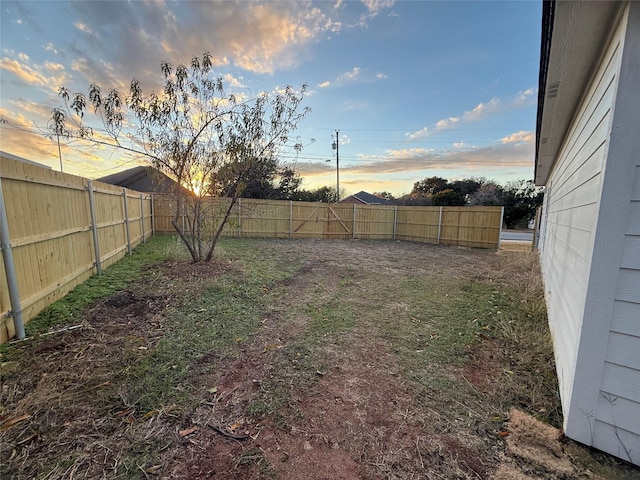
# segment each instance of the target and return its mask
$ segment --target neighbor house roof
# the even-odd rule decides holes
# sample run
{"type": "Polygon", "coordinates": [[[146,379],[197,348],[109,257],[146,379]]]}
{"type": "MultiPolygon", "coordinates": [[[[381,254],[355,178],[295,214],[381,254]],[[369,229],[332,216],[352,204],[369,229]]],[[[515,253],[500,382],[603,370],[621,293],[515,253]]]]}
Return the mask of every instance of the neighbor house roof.
{"type": "Polygon", "coordinates": [[[536,138],[535,181],[539,186],[545,184],[574,115],[578,108],[585,89],[589,84],[613,23],[616,19],[622,4],[618,2],[598,1],[586,2],[543,1],[543,10],[536,138]]]}
{"type": "Polygon", "coordinates": [[[113,185],[117,185],[141,192],[162,193],[172,193],[179,184],[155,168],[148,166],[139,166],[103,177],[96,180],[113,185]]]}
{"type": "Polygon", "coordinates": [[[376,196],[364,191],[361,191],[346,198],[342,200],[341,199],[341,203],[355,203],[350,199],[355,199],[359,203],[371,205],[392,205],[390,202],[383,198],[376,196]]]}

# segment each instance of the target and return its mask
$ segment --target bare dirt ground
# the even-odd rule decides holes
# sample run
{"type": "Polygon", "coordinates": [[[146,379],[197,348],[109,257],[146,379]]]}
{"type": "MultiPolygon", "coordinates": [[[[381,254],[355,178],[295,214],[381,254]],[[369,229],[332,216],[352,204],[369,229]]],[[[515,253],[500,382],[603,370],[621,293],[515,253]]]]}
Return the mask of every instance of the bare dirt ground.
{"type": "Polygon", "coordinates": [[[463,479],[600,478],[577,461],[560,431],[511,406],[492,403],[492,397],[500,395],[513,367],[501,341],[487,334],[466,350],[464,361],[438,365],[444,388],[450,388],[446,400],[434,386],[419,388],[408,372],[399,342],[389,332],[407,323],[416,328],[415,353],[428,350],[444,336],[434,319],[418,316],[412,301],[422,294],[399,298],[388,285],[428,276],[434,284],[444,283],[443,297],[450,282],[518,282],[519,269],[535,266],[521,251],[486,252],[394,242],[256,242],[254,247],[284,262],[292,255],[303,259],[293,276],[264,287],[272,302],[252,335],[236,339],[236,353],[229,355],[213,351],[190,366],[186,387],[194,398],[188,407],[165,406],[146,413],[130,402],[119,379],[136,360],[150,354],[166,333],[168,318],[207,279],[231,273],[242,267],[233,259],[208,266],[166,265],[149,277],[142,289],[134,286],[94,305],[82,318],[81,328],[56,334],[22,349],[20,364],[3,365],[2,408],[2,463],[15,478],[285,479],[290,480],[353,479],[463,479]],[[337,310],[339,319],[350,319],[342,329],[326,326],[337,310]]]}
{"type": "MultiPolygon", "coordinates": [[[[484,447],[473,437],[429,426],[444,424],[442,414],[416,405],[415,392],[400,374],[400,367],[387,342],[378,334],[376,324],[365,316],[339,345],[325,347],[324,354],[329,373],[317,371],[320,381],[312,387],[301,389],[291,384],[291,393],[296,412],[288,414],[286,428],[280,428],[274,418],[268,418],[247,430],[248,442],[230,439],[221,441],[216,432],[206,431],[174,452],[169,470],[171,478],[210,478],[235,472],[236,478],[261,478],[269,474],[281,479],[301,480],[392,478],[510,478],[515,473],[530,479],[524,472],[539,469],[558,478],[574,470],[566,456],[562,465],[570,470],[560,472],[552,465],[514,455],[506,448],[496,469],[495,458],[485,458],[484,447]],[[268,468],[260,470],[260,461],[268,468]]],[[[396,245],[391,253],[378,244],[373,252],[356,251],[353,244],[342,242],[338,245],[321,244],[313,250],[321,261],[312,265],[290,283],[282,309],[304,301],[308,290],[319,283],[338,284],[343,277],[339,262],[329,258],[348,258],[362,270],[374,269],[384,278],[409,268],[415,273],[449,277],[483,276],[497,264],[493,255],[478,255],[471,270],[465,254],[455,250],[439,251],[438,272],[434,274],[431,263],[402,251],[404,258],[399,259],[396,245]]],[[[305,329],[304,322],[292,325],[275,316],[266,320],[254,340],[217,381],[220,401],[215,405],[218,417],[225,419],[227,424],[244,426],[243,409],[264,379],[280,374],[273,369],[280,348],[305,329]]],[[[479,388],[485,387],[491,375],[502,370],[488,350],[478,349],[475,358],[459,374],[479,388]]],[[[550,437],[546,429],[543,442],[527,449],[539,451],[541,459],[547,451],[561,452],[559,431],[549,427],[555,434],[550,437]]],[[[207,409],[191,421],[197,426],[210,423],[213,412],[207,409]]],[[[527,428],[536,428],[537,422],[532,418],[527,428]]],[[[391,305],[391,310],[404,309],[404,305],[391,305]]]]}

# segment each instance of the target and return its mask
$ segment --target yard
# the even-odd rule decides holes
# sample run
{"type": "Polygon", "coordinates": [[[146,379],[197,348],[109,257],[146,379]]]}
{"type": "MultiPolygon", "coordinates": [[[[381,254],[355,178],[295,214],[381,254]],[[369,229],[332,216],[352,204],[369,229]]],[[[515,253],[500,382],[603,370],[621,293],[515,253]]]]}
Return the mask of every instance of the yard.
{"type": "Polygon", "coordinates": [[[174,236],[157,236],[100,276],[92,278],[27,325],[28,340],[0,346],[2,382],[0,410],[1,477],[27,479],[89,478],[230,479],[417,479],[640,478],[638,469],[563,438],[557,429],[562,423],[549,333],[535,255],[525,249],[498,252],[402,242],[224,239],[215,263],[192,265],[174,236]]]}

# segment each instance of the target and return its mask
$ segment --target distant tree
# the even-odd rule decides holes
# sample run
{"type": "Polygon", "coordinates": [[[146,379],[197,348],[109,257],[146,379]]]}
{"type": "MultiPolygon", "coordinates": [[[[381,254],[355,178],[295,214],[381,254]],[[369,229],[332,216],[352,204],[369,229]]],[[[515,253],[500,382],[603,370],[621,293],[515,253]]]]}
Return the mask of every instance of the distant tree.
{"type": "Polygon", "coordinates": [[[272,198],[282,200],[294,200],[297,192],[302,182],[300,175],[291,168],[287,167],[288,168],[281,169],[276,176],[276,181],[274,194],[272,198]]]}
{"type": "Polygon", "coordinates": [[[468,196],[467,201],[470,206],[496,206],[503,205],[503,196],[502,187],[491,181],[484,183],[474,192],[468,196]]]}
{"type": "Polygon", "coordinates": [[[392,201],[396,199],[395,198],[394,195],[389,192],[384,191],[382,192],[374,192],[373,195],[386,200],[388,201],[392,201]]]}
{"type": "Polygon", "coordinates": [[[394,200],[397,205],[417,206],[424,205],[449,206],[467,205],[474,206],[504,206],[504,224],[509,228],[526,227],[529,221],[535,217],[536,208],[542,204],[543,196],[543,188],[535,186],[533,181],[520,180],[507,183],[504,187],[484,178],[467,178],[450,182],[444,178],[433,176],[414,183],[411,193],[394,200]]]}
{"type": "Polygon", "coordinates": [[[449,188],[449,184],[448,180],[440,177],[435,176],[433,177],[429,177],[415,183],[412,190],[411,195],[416,196],[427,196],[427,197],[446,189],[449,188]]]}
{"type": "Polygon", "coordinates": [[[520,180],[507,183],[503,189],[502,196],[504,208],[504,221],[507,228],[526,228],[529,221],[534,219],[536,208],[542,204],[544,192],[542,187],[537,187],[532,180],[520,180]]]}
{"type": "Polygon", "coordinates": [[[87,93],[70,94],[63,86],[59,93],[66,106],[54,109],[49,127],[52,134],[83,139],[95,144],[116,148],[144,157],[155,167],[172,177],[181,185],[194,191],[196,195],[186,195],[181,191],[174,192],[178,207],[172,225],[187,247],[194,262],[211,260],[216,244],[237,200],[262,171],[272,172],[281,151],[287,147],[297,152],[303,147],[299,142],[290,143],[291,133],[308,112],[308,108],[301,109],[301,103],[306,93],[306,85],[299,92],[288,86],[275,95],[262,93],[254,98],[244,100],[224,91],[222,78],[214,76],[210,54],[206,53],[201,57],[193,57],[190,66],[179,65],[174,69],[168,61],[161,62],[164,85],[161,93],[143,94],[141,84],[135,79],[131,82],[129,94],[125,99],[115,88],[104,93],[100,86],[92,84],[87,93]],[[102,122],[107,135],[96,133],[84,120],[84,115],[91,109],[102,122]],[[228,206],[216,214],[206,196],[222,196],[230,198],[228,206]],[[178,222],[183,206],[186,211],[186,228],[178,222]],[[130,130],[127,115],[135,117],[135,133],[130,130]]]}
{"type": "Polygon", "coordinates": [[[462,198],[467,199],[469,195],[475,193],[483,184],[486,180],[482,179],[468,178],[466,179],[456,180],[449,183],[449,188],[460,195],[462,198]]]}
{"type": "Polygon", "coordinates": [[[433,205],[431,197],[422,196],[418,196],[412,193],[401,196],[401,197],[394,199],[393,203],[400,206],[429,206],[433,205]]]}
{"type": "Polygon", "coordinates": [[[432,205],[437,206],[464,206],[466,202],[464,197],[454,190],[449,188],[449,189],[442,190],[432,195],[431,196],[432,205]]]}
{"type": "Polygon", "coordinates": [[[323,186],[311,191],[302,189],[296,191],[292,196],[291,200],[310,202],[335,203],[337,198],[335,187],[323,186]]]}
{"type": "MultiPolygon", "coordinates": [[[[257,160],[252,167],[246,173],[246,180],[240,196],[244,198],[290,200],[300,186],[302,179],[293,169],[279,165],[276,157],[257,160]]],[[[218,191],[223,192],[233,191],[231,186],[237,177],[236,169],[236,165],[228,164],[219,171],[217,179],[218,185],[218,191]]]]}

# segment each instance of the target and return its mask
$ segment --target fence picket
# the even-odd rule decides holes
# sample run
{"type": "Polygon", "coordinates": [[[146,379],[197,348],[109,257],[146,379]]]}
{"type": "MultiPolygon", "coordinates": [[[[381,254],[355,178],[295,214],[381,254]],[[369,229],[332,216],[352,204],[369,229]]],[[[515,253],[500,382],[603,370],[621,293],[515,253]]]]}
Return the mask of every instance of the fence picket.
{"type": "MultiPolygon", "coordinates": [[[[481,248],[498,248],[502,207],[420,207],[332,204],[253,199],[240,199],[236,207],[237,227],[234,232],[228,227],[223,234],[244,237],[335,238],[370,239],[395,239],[449,245],[467,246],[481,248]]],[[[155,213],[159,219],[174,216],[173,203],[164,200],[156,202],[158,206],[155,213]]],[[[221,205],[229,199],[212,198],[207,200],[212,206],[221,205]]],[[[173,229],[169,226],[157,231],[170,233],[173,229]]]]}
{"type": "MultiPolygon", "coordinates": [[[[0,158],[0,181],[4,188],[3,200],[6,206],[9,236],[15,268],[15,278],[12,279],[19,293],[23,322],[27,323],[45,307],[61,297],[93,274],[94,267],[102,269],[120,259],[142,239],[138,227],[147,235],[152,227],[152,217],[143,213],[150,210],[151,196],[143,196],[139,223],[136,213],[137,201],[129,203],[129,197],[137,200],[139,192],[124,193],[122,188],[33,165],[28,165],[18,159],[2,154],[0,158]]],[[[13,310],[4,280],[9,273],[3,259],[0,266],[0,344],[16,335],[13,318],[6,314],[13,310]]]]}

